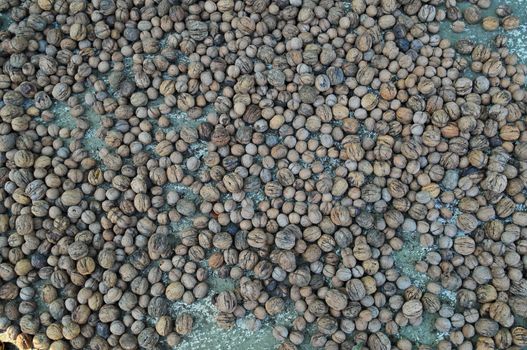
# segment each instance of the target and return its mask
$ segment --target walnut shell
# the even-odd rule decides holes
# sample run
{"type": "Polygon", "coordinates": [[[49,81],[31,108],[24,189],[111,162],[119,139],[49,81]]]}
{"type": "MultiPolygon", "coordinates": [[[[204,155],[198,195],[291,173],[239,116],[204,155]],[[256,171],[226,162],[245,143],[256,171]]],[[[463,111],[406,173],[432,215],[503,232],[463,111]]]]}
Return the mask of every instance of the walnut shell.
{"type": "Polygon", "coordinates": [[[332,222],[336,225],[343,226],[347,226],[351,225],[352,221],[351,215],[349,210],[347,207],[339,205],[331,209],[330,216],[332,222]]]}
{"type": "Polygon", "coordinates": [[[232,193],[236,193],[240,192],[243,188],[243,178],[237,173],[229,173],[231,174],[226,174],[223,178],[223,183],[228,191],[232,193]]]}
{"type": "Polygon", "coordinates": [[[518,28],[520,24],[520,21],[519,17],[512,15],[510,15],[502,19],[502,27],[506,30],[512,30],[518,28]]]}
{"type": "Polygon", "coordinates": [[[175,329],[178,334],[182,335],[186,335],[191,332],[193,325],[193,320],[191,315],[187,313],[181,313],[183,314],[178,315],[176,319],[175,325],[175,329]]]}
{"type": "Polygon", "coordinates": [[[189,35],[193,40],[197,41],[201,41],[205,39],[208,35],[208,27],[207,23],[201,21],[193,20],[190,20],[186,21],[186,27],[189,33],[189,35]]]}
{"type": "Polygon", "coordinates": [[[378,105],[379,99],[377,95],[373,93],[366,93],[361,99],[361,105],[365,110],[370,111],[372,110],[378,105]]]}
{"type": "Polygon", "coordinates": [[[68,253],[70,257],[74,260],[79,260],[87,256],[89,252],[88,247],[85,243],[80,241],[76,241],[69,245],[67,249],[68,249],[68,253]]]}
{"type": "Polygon", "coordinates": [[[217,4],[217,7],[218,11],[223,12],[228,12],[234,9],[234,1],[232,0],[219,0],[217,4]]]}
{"type": "Polygon", "coordinates": [[[224,146],[228,144],[230,140],[230,136],[227,130],[222,126],[217,126],[211,136],[211,140],[214,144],[215,145],[219,147],[224,146]]]}
{"type": "Polygon", "coordinates": [[[28,350],[32,348],[32,339],[30,335],[29,334],[21,333],[22,334],[18,334],[15,340],[15,343],[18,349],[24,350],[28,350]]]}
{"type": "Polygon", "coordinates": [[[505,303],[501,301],[496,301],[490,305],[489,310],[489,316],[494,320],[501,324],[502,326],[507,328],[512,326],[514,322],[514,318],[511,313],[509,306],[505,303]]]}
{"type": "Polygon", "coordinates": [[[421,299],[424,309],[428,312],[433,314],[438,312],[440,310],[441,306],[441,302],[438,296],[434,294],[428,292],[426,293],[425,293],[421,299]]]}
{"type": "Polygon", "coordinates": [[[251,280],[247,280],[245,281],[240,283],[240,293],[242,297],[246,300],[252,301],[256,301],[260,295],[262,290],[262,286],[261,282],[256,280],[252,281],[251,280]]]}
{"type": "Polygon", "coordinates": [[[239,19],[237,23],[237,28],[241,33],[245,35],[249,35],[253,33],[254,32],[256,28],[256,23],[250,18],[245,16],[240,18],[239,19]]]}
{"type": "Polygon", "coordinates": [[[216,317],[216,321],[218,325],[220,328],[225,330],[233,328],[235,325],[236,317],[231,313],[219,312],[217,316],[216,317]]]}
{"type": "Polygon", "coordinates": [[[402,311],[405,317],[410,318],[408,319],[413,319],[421,317],[423,310],[423,306],[420,300],[414,299],[413,299],[404,303],[402,307],[402,311]]]}
{"type": "Polygon", "coordinates": [[[66,206],[73,206],[77,205],[81,202],[82,198],[82,192],[78,189],[74,189],[72,190],[68,190],[64,191],[61,197],[62,204],[66,206]]]}
{"type": "Polygon", "coordinates": [[[268,242],[267,233],[261,229],[252,229],[248,234],[247,238],[247,242],[251,247],[258,248],[263,248],[267,246],[268,242]]]}
{"type": "Polygon", "coordinates": [[[328,290],[325,297],[325,301],[328,306],[335,310],[340,311],[344,310],[347,307],[348,303],[348,299],[346,294],[336,289],[331,289],[329,290],[328,290]]]}
{"type": "Polygon", "coordinates": [[[5,283],[0,286],[0,299],[3,300],[13,300],[18,297],[19,292],[19,288],[14,283],[10,282],[6,283],[5,283]]]}
{"type": "Polygon", "coordinates": [[[371,49],[373,44],[373,40],[372,35],[367,31],[365,31],[357,37],[355,44],[356,48],[362,52],[365,52],[371,49]]]}
{"type": "Polygon", "coordinates": [[[504,125],[500,130],[500,138],[504,140],[505,141],[514,141],[519,139],[520,135],[520,131],[517,126],[509,125],[504,125]]]}
{"type": "Polygon", "coordinates": [[[162,336],[166,336],[170,334],[173,330],[173,322],[170,316],[161,316],[157,321],[155,327],[156,330],[158,334],[162,336]]]}
{"type": "Polygon", "coordinates": [[[216,307],[220,312],[231,313],[236,309],[237,305],[237,298],[235,293],[231,291],[222,291],[224,292],[220,292],[216,298],[216,307]]]}
{"type": "Polygon", "coordinates": [[[288,169],[287,168],[283,168],[279,170],[278,171],[276,176],[279,183],[283,186],[289,186],[293,185],[295,178],[294,174],[288,169]]]}
{"type": "Polygon", "coordinates": [[[94,272],[96,265],[94,260],[90,257],[83,257],[77,261],[77,270],[80,274],[85,275],[89,275],[93,272],[94,272]]]}
{"type": "Polygon", "coordinates": [[[511,332],[512,334],[512,339],[514,344],[518,346],[526,346],[527,344],[527,329],[522,327],[514,327],[511,332]]]}
{"type": "Polygon", "coordinates": [[[302,85],[298,91],[300,99],[303,103],[312,104],[315,100],[319,93],[315,87],[308,85],[302,85]]]}
{"type": "Polygon", "coordinates": [[[34,154],[27,150],[18,150],[14,155],[14,162],[17,167],[24,168],[28,168],[32,166],[33,166],[35,158],[34,160],[34,154]]]}
{"type": "Polygon", "coordinates": [[[272,198],[276,198],[281,196],[282,195],[283,187],[279,182],[275,181],[272,181],[265,184],[264,188],[264,192],[267,197],[272,198]]]}
{"type": "Polygon", "coordinates": [[[478,224],[478,220],[474,215],[467,213],[463,213],[458,216],[458,217],[456,221],[456,224],[459,229],[465,232],[469,233],[473,231],[477,228],[478,224]]]}
{"type": "Polygon", "coordinates": [[[261,109],[256,105],[252,104],[247,107],[243,116],[243,120],[247,123],[249,124],[253,124],[258,120],[261,118],[261,109]]]}
{"type": "Polygon", "coordinates": [[[317,326],[319,331],[323,334],[328,336],[334,334],[338,329],[338,323],[336,319],[328,315],[324,315],[317,320],[317,326]]]}
{"type": "Polygon", "coordinates": [[[295,245],[296,238],[300,238],[302,234],[298,226],[294,225],[288,225],[282,230],[277,233],[275,237],[275,244],[278,248],[286,250],[291,250],[295,245]]]}
{"type": "Polygon", "coordinates": [[[366,289],[363,283],[360,279],[350,279],[346,284],[346,289],[348,296],[351,301],[361,301],[366,295],[366,289]]]}
{"type": "Polygon", "coordinates": [[[391,342],[387,335],[383,333],[379,332],[378,332],[369,336],[368,341],[368,348],[372,350],[390,350],[391,348],[391,342]]]}
{"type": "Polygon", "coordinates": [[[271,297],[265,304],[265,308],[268,314],[272,316],[276,315],[280,313],[284,310],[285,304],[284,300],[282,298],[276,297],[271,297]]]}
{"type": "Polygon", "coordinates": [[[21,235],[29,235],[33,233],[34,229],[33,220],[31,216],[27,214],[22,214],[16,218],[15,223],[16,232],[21,235]]]}
{"type": "Polygon", "coordinates": [[[499,324],[496,322],[487,318],[481,318],[475,323],[476,332],[481,335],[487,337],[491,337],[495,336],[499,329],[499,324]]]}
{"type": "Polygon", "coordinates": [[[465,256],[471,254],[475,251],[476,247],[476,243],[475,242],[472,238],[467,236],[462,236],[464,237],[457,237],[454,242],[454,250],[458,253],[465,256]]]}

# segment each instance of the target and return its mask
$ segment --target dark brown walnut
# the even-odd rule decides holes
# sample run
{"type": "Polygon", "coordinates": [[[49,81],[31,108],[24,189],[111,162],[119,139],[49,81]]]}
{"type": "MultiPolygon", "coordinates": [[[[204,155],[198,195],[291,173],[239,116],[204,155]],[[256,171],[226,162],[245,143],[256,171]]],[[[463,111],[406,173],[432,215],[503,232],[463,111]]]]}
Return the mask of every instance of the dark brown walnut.
{"type": "Polygon", "coordinates": [[[260,119],[261,115],[261,110],[258,106],[254,105],[249,105],[246,109],[244,115],[243,114],[243,119],[246,123],[251,124],[255,123],[256,121],[260,119]]]}
{"type": "Polygon", "coordinates": [[[415,286],[410,286],[404,290],[404,297],[407,301],[410,300],[417,300],[421,299],[422,295],[422,293],[420,289],[415,286]]]}
{"type": "Polygon", "coordinates": [[[294,183],[295,177],[291,171],[288,169],[284,168],[277,171],[277,179],[279,183],[283,186],[290,186],[294,183]]]}
{"type": "Polygon", "coordinates": [[[15,345],[16,345],[18,349],[27,350],[31,349],[32,347],[32,337],[28,334],[22,333],[18,335],[17,334],[15,341],[15,345]]]}

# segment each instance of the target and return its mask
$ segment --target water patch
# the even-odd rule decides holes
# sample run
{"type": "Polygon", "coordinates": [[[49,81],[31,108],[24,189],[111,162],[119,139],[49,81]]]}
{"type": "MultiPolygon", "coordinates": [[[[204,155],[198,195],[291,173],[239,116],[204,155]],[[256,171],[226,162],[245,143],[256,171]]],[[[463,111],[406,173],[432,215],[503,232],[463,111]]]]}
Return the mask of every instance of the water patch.
{"type": "Polygon", "coordinates": [[[431,251],[431,248],[423,247],[419,241],[419,235],[415,232],[401,232],[401,237],[403,240],[403,244],[402,249],[393,253],[395,265],[401,274],[410,278],[412,284],[422,289],[424,289],[430,278],[426,273],[420,272],[415,269],[416,263],[423,260],[427,253],[431,251]]]}
{"type": "Polygon", "coordinates": [[[446,337],[449,334],[436,331],[434,324],[437,318],[436,314],[425,313],[421,324],[417,326],[409,325],[402,327],[399,332],[399,336],[406,339],[410,340],[414,344],[433,346],[446,337]]]}
{"type": "Polygon", "coordinates": [[[438,198],[436,198],[434,202],[434,207],[437,209],[447,208],[452,214],[450,218],[446,218],[440,217],[436,220],[440,223],[443,224],[452,224],[456,225],[457,219],[461,213],[457,205],[458,205],[459,201],[458,199],[454,199],[452,202],[445,204],[438,198]]]}
{"type": "Polygon", "coordinates": [[[92,157],[97,160],[100,160],[100,156],[99,153],[101,149],[105,147],[104,140],[100,137],[99,133],[100,129],[101,117],[95,113],[91,107],[85,108],[84,117],[87,121],[90,127],[85,131],[85,135],[82,141],[85,150],[89,152],[92,157]]]}
{"type": "Polygon", "coordinates": [[[77,126],[77,120],[70,114],[68,105],[66,103],[59,101],[55,101],[51,109],[54,116],[53,123],[61,128],[66,128],[73,131],[77,126]]]}
{"type": "Polygon", "coordinates": [[[439,294],[439,298],[442,302],[447,304],[453,307],[455,307],[457,300],[457,292],[446,289],[442,289],[440,293],[439,294]]]}
{"type": "Polygon", "coordinates": [[[237,323],[237,326],[227,330],[220,328],[215,322],[216,311],[212,301],[212,296],[208,297],[189,305],[179,302],[172,305],[170,314],[174,317],[182,313],[187,312],[191,314],[193,318],[194,329],[190,334],[184,337],[182,343],[177,346],[177,350],[235,350],[258,349],[272,349],[279,344],[272,335],[272,328],[267,326],[255,331],[248,330],[244,325],[249,318],[240,319],[237,323]]]}
{"type": "Polygon", "coordinates": [[[526,212],[527,210],[527,205],[523,203],[519,204],[517,204],[516,207],[516,211],[521,212],[526,212]]]}
{"type": "Polygon", "coordinates": [[[212,291],[219,293],[223,291],[227,291],[235,289],[236,285],[236,283],[233,279],[229,278],[224,278],[217,275],[216,273],[212,272],[208,279],[207,280],[208,284],[212,291]]]}
{"type": "Polygon", "coordinates": [[[208,142],[203,140],[198,140],[198,141],[189,145],[189,152],[191,155],[200,159],[207,155],[208,153],[208,142]]]}
{"type": "Polygon", "coordinates": [[[171,125],[170,129],[177,131],[180,131],[184,127],[190,127],[195,128],[199,126],[205,119],[203,115],[196,119],[189,118],[187,113],[177,109],[165,115],[169,120],[171,125]]]}
{"type": "Polygon", "coordinates": [[[201,197],[194,193],[192,189],[189,187],[179,183],[168,183],[164,185],[163,186],[163,193],[166,193],[165,194],[170,191],[174,191],[176,192],[186,199],[190,200],[196,203],[198,203],[201,197]]]}
{"type": "Polygon", "coordinates": [[[176,222],[171,222],[169,226],[172,233],[177,237],[179,237],[179,233],[182,231],[192,228],[192,219],[187,217],[182,217],[181,219],[176,222]]]}
{"type": "Polygon", "coordinates": [[[267,198],[262,188],[260,188],[256,191],[246,192],[246,194],[247,198],[251,199],[255,205],[257,205],[264,200],[267,199],[267,198]]]}

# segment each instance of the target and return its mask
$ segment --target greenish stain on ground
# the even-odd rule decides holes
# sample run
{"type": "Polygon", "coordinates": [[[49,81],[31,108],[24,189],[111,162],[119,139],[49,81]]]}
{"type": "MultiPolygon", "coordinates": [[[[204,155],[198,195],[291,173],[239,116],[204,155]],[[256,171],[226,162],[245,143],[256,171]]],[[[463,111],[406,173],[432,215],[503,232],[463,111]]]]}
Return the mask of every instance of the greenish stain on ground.
{"type": "Polygon", "coordinates": [[[413,345],[417,348],[416,345],[425,345],[432,346],[436,344],[446,336],[447,334],[442,333],[435,331],[435,327],[434,324],[437,318],[437,315],[428,313],[423,313],[423,320],[421,324],[417,326],[408,325],[401,328],[399,334],[402,337],[411,341],[413,345]]]}
{"type": "Polygon", "coordinates": [[[400,273],[405,276],[409,277],[413,284],[422,289],[424,288],[429,279],[429,277],[424,273],[416,271],[415,264],[423,259],[430,250],[420,245],[418,233],[412,232],[401,232],[400,236],[403,240],[403,245],[402,249],[393,253],[394,260],[394,264],[400,273]]]}
{"type": "MultiPolygon", "coordinates": [[[[216,310],[212,302],[212,296],[213,292],[208,297],[193,304],[189,305],[182,303],[176,303],[172,305],[171,314],[175,316],[186,311],[194,317],[194,328],[191,334],[183,338],[181,344],[177,346],[177,350],[242,350],[251,349],[260,350],[275,349],[280,343],[272,336],[272,323],[268,319],[262,322],[254,320],[254,318],[250,316],[237,320],[236,326],[228,330],[224,330],[217,326],[215,319],[216,315],[216,310]],[[260,329],[256,330],[249,330],[247,325],[253,322],[261,322],[260,329]]],[[[286,311],[275,318],[273,324],[281,324],[286,325],[290,324],[296,315],[291,311],[286,311]]],[[[227,286],[223,283],[221,283],[220,289],[227,286]]]]}
{"type": "MultiPolygon", "coordinates": [[[[424,259],[426,255],[432,249],[420,246],[419,234],[415,232],[401,232],[400,236],[403,240],[403,248],[393,254],[395,265],[401,274],[410,278],[412,284],[423,290],[430,279],[426,273],[416,271],[415,264],[424,259]]],[[[436,331],[434,325],[437,315],[424,312],[422,323],[416,326],[408,325],[401,328],[399,332],[399,337],[410,340],[415,345],[426,345],[431,346],[443,339],[446,335],[436,331]]],[[[446,290],[440,295],[440,299],[450,305],[455,304],[455,293],[446,290]]]]}

